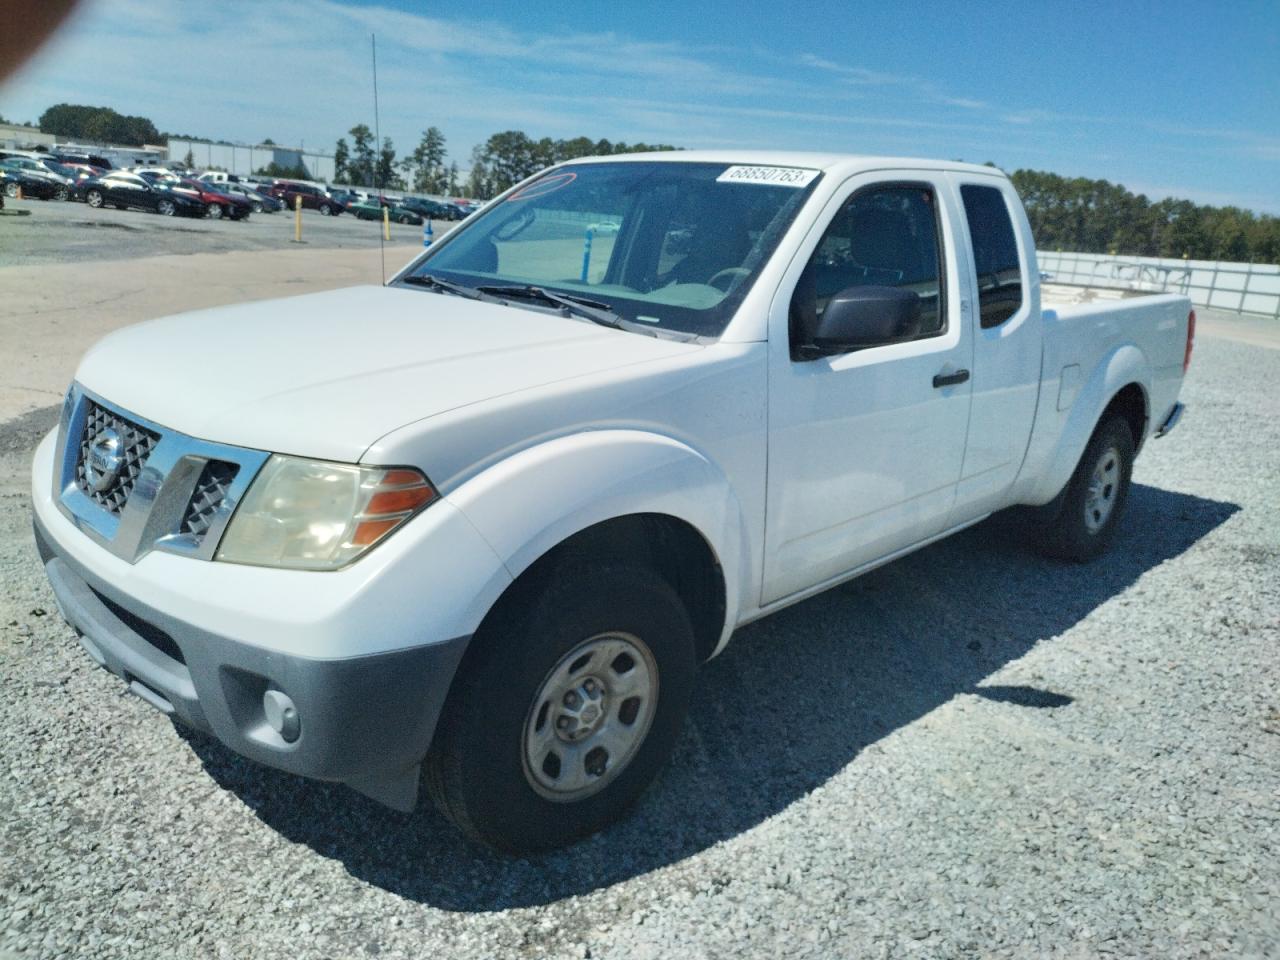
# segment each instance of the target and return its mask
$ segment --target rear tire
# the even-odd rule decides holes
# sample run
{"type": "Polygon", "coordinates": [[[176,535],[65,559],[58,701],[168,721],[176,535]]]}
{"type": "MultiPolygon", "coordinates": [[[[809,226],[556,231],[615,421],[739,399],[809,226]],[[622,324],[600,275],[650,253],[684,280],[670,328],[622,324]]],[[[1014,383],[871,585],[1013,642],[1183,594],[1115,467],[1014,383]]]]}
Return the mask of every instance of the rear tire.
{"type": "Polygon", "coordinates": [[[332,212],[332,209],[329,204],[326,203],[319,206],[319,211],[322,216],[330,216],[332,212]]]}
{"type": "Polygon", "coordinates": [[[209,219],[216,220],[221,219],[223,212],[221,206],[215,203],[208,203],[206,210],[206,214],[209,219]]]}
{"type": "Polygon", "coordinates": [[[94,208],[102,208],[104,199],[103,194],[97,190],[89,190],[86,195],[86,201],[89,207],[94,208]]]}
{"type": "Polygon", "coordinates": [[[5,195],[10,198],[16,198],[19,190],[19,183],[12,181],[5,183],[4,189],[5,195]]]}
{"type": "Polygon", "coordinates": [[[174,201],[163,199],[157,203],[157,213],[163,216],[173,217],[176,212],[174,201]]]}
{"type": "Polygon", "coordinates": [[[1055,558],[1079,562],[1095,559],[1105,551],[1113,538],[1127,500],[1135,452],[1134,438],[1127,422],[1119,417],[1112,417],[1099,425],[1084,452],[1065,490],[1058,515],[1042,534],[1038,545],[1042,553],[1055,558]]]}
{"type": "Polygon", "coordinates": [[[62,201],[68,200],[70,193],[69,187],[64,186],[59,186],[56,190],[55,195],[55,199],[62,201]]]}
{"type": "Polygon", "coordinates": [[[653,571],[641,566],[617,565],[564,568],[521,587],[488,620],[476,636],[455,681],[423,770],[424,786],[439,809],[473,840],[513,853],[560,847],[604,828],[627,812],[668,760],[683,722],[696,671],[695,640],[685,608],[671,586],[653,571]]]}

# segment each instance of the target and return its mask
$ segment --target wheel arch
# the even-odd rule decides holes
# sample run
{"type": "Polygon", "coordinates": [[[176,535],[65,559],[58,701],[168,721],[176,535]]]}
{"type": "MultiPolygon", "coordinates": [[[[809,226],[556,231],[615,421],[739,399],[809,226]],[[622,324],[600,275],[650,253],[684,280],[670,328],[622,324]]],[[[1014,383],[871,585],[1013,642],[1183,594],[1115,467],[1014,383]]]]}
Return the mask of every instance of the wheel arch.
{"type": "Polygon", "coordinates": [[[571,558],[588,562],[638,558],[657,569],[684,600],[698,638],[698,659],[705,659],[722,649],[734,622],[748,569],[744,519],[736,496],[726,477],[710,460],[679,440],[638,430],[623,429],[586,432],[547,441],[502,460],[445,495],[465,515],[500,558],[514,582],[503,597],[571,558]]]}
{"type": "Polygon", "coordinates": [[[1113,414],[1121,416],[1129,426],[1134,439],[1135,455],[1140,449],[1150,428],[1150,362],[1135,344],[1127,343],[1116,348],[1097,364],[1088,380],[1081,388],[1069,410],[1063,413],[1056,444],[1041,462],[1044,466],[1036,471],[1040,480],[1017,502],[1032,505],[1043,505],[1051,502],[1064,490],[1088,444],[1101,424],[1113,414]]]}

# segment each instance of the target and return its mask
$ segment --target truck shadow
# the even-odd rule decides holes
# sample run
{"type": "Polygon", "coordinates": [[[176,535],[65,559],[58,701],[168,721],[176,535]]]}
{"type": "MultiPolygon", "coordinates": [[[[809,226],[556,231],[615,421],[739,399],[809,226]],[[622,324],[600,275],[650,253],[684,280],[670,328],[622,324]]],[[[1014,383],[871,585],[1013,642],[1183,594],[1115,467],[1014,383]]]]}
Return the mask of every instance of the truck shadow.
{"type": "Polygon", "coordinates": [[[1238,506],[1136,484],[1113,551],[1091,565],[1075,566],[1043,560],[1024,547],[1016,521],[1001,516],[743,629],[724,654],[704,667],[686,728],[671,764],[628,819],[571,849],[526,859],[505,858],[471,845],[425,801],[415,815],[396,814],[340,786],[314,783],[252,764],[196,732],[181,732],[217,783],[236,794],[265,825],[342,863],[353,876],[401,896],[452,911],[486,911],[548,903],[613,884],[674,862],[750,829],[824,783],[875,742],[958,695],[974,695],[1028,709],[1090,709],[1087,693],[982,684],[982,680],[1043,641],[1050,641],[1163,562],[1181,554],[1240,510],[1238,506]]]}

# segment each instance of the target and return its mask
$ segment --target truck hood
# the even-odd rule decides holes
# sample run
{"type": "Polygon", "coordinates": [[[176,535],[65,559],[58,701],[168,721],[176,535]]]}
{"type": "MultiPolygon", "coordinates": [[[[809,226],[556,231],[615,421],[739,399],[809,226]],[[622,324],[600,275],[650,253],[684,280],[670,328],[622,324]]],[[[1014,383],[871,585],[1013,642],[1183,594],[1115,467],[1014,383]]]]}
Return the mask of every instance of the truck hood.
{"type": "Polygon", "coordinates": [[[509,307],[420,290],[368,286],[199,311],[142,323],[113,333],[94,346],[81,362],[76,380],[113,405],[197,438],[263,450],[355,463],[376,439],[406,424],[467,405],[561,381],[702,349],[699,345],[643,336],[529,309],[509,307]]]}

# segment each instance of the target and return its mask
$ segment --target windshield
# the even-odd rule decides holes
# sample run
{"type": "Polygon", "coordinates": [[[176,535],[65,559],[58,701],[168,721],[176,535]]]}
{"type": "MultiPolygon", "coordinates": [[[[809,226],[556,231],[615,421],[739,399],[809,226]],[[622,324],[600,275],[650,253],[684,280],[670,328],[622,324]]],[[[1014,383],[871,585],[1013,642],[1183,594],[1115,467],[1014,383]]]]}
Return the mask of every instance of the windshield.
{"type": "Polygon", "coordinates": [[[473,217],[415,264],[407,276],[429,276],[470,287],[533,286],[586,298],[623,318],[652,328],[711,337],[719,336],[820,175],[815,170],[675,161],[577,164],[555,169],[473,217]]]}

